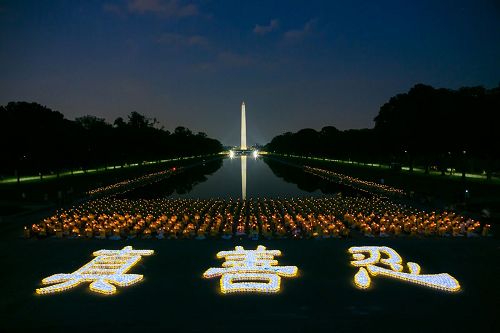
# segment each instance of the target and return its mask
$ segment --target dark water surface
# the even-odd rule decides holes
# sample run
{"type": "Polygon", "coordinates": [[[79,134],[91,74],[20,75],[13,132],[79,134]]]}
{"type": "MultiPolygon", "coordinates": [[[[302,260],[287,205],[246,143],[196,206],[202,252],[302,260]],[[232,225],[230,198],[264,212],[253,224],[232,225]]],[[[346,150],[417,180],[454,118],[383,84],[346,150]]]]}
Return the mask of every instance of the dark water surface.
{"type": "Polygon", "coordinates": [[[289,165],[277,159],[266,157],[255,158],[251,156],[240,157],[211,160],[186,169],[182,172],[171,178],[133,190],[122,195],[121,197],[133,199],[146,198],[180,197],[187,198],[239,198],[243,197],[250,198],[268,197],[266,198],[301,196],[320,196],[324,194],[334,194],[340,192],[344,194],[359,194],[351,188],[327,182],[315,176],[303,172],[300,167],[289,165]]]}

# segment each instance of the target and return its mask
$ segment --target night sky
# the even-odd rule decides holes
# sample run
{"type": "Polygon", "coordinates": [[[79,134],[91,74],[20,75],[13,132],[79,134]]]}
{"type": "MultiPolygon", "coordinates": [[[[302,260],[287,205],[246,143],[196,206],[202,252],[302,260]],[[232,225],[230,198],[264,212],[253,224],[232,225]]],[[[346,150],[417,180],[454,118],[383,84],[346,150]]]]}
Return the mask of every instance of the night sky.
{"type": "Polygon", "coordinates": [[[0,106],[12,101],[35,101],[65,114],[69,119],[88,114],[99,116],[111,121],[134,110],[158,119],[168,130],[183,125],[195,131],[203,131],[227,144],[239,144],[240,102],[246,100],[248,144],[266,143],[275,135],[308,127],[319,129],[328,124],[342,129],[371,127],[380,106],[395,94],[405,92],[416,83],[424,83],[439,87],[456,88],[467,85],[482,85],[490,89],[500,84],[500,2],[496,1],[306,1],[245,1],[227,0],[185,1],[177,0],[59,1],[17,1],[0,1],[0,106]]]}

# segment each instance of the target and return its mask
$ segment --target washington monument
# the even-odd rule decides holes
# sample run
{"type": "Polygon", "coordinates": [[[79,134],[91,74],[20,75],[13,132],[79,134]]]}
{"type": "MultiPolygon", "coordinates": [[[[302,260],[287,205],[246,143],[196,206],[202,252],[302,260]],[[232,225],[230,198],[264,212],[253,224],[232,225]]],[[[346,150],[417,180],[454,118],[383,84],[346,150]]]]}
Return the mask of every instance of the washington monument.
{"type": "Polygon", "coordinates": [[[246,137],[246,121],[245,108],[245,104],[246,103],[242,102],[241,107],[241,144],[240,149],[243,150],[247,150],[246,137]]]}

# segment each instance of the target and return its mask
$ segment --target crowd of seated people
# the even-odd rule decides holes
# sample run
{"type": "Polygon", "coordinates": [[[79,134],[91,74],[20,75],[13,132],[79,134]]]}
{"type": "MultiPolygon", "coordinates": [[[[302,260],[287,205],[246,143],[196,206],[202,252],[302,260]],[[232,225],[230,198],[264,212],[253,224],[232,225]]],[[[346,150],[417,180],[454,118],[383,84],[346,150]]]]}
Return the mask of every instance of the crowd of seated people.
{"type": "Polygon", "coordinates": [[[471,219],[467,219],[452,212],[443,212],[439,213],[433,212],[429,213],[425,212],[421,212],[417,214],[406,215],[400,212],[387,212],[382,215],[377,215],[373,213],[366,215],[360,212],[356,214],[345,213],[344,220],[348,222],[350,226],[354,226],[357,230],[361,231],[364,235],[369,237],[408,234],[412,236],[419,235],[432,236],[430,235],[445,236],[465,236],[469,237],[478,236],[481,231],[487,236],[489,228],[487,224],[482,227],[480,223],[471,219]]]}
{"type": "Polygon", "coordinates": [[[489,234],[489,225],[485,224],[449,211],[435,212],[426,212],[376,196],[368,197],[359,196],[351,197],[337,195],[330,197],[315,198],[259,199],[168,199],[134,200],[107,198],[93,200],[67,210],[61,210],[24,230],[26,237],[80,237],[109,239],[144,238],[172,239],[241,238],[259,239],[302,238],[338,238],[350,236],[353,232],[371,237],[395,235],[426,236],[476,236],[489,234]]]}
{"type": "Polygon", "coordinates": [[[405,196],[406,194],[403,190],[390,186],[379,183],[369,181],[347,175],[324,169],[315,167],[305,166],[304,169],[307,172],[315,175],[324,179],[345,185],[349,186],[358,190],[365,191],[371,193],[386,195],[397,196],[405,196]]]}
{"type": "Polygon", "coordinates": [[[88,196],[103,195],[107,195],[112,194],[123,193],[134,188],[145,185],[160,181],[173,174],[177,169],[177,171],[182,169],[171,168],[173,169],[164,170],[156,172],[146,174],[142,176],[130,179],[125,180],[112,184],[100,187],[87,191],[88,196]]]}

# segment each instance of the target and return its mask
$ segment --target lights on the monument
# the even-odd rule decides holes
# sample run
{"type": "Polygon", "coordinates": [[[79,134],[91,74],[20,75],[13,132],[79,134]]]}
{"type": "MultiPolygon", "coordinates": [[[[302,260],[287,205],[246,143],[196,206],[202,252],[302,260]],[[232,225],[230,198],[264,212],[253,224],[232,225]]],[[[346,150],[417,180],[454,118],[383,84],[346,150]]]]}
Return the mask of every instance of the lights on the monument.
{"type": "Polygon", "coordinates": [[[115,285],[122,287],[131,285],[136,283],[143,279],[143,275],[137,274],[125,274],[129,269],[139,262],[142,256],[154,254],[154,250],[134,250],[131,246],[127,246],[120,250],[100,250],[93,253],[95,258],[74,272],[69,274],[63,273],[52,275],[42,280],[42,284],[54,284],[50,286],[36,289],[36,294],[47,294],[65,291],[74,287],[83,282],[91,282],[89,287],[92,291],[108,295],[116,293],[116,289],[115,285]]]}
{"type": "Polygon", "coordinates": [[[407,265],[409,273],[402,272],[403,270],[402,259],[398,253],[391,248],[383,246],[364,246],[360,247],[352,247],[347,250],[351,253],[354,260],[350,264],[360,268],[354,277],[354,282],[357,287],[361,289],[365,289],[369,288],[371,284],[371,280],[370,276],[376,276],[378,275],[385,276],[446,291],[455,292],[460,291],[460,284],[456,279],[447,273],[433,274],[420,274],[420,267],[417,263],[407,262],[407,265]],[[381,265],[389,266],[389,268],[379,266],[381,265]]]}
{"type": "Polygon", "coordinates": [[[230,150],[229,152],[229,156],[232,160],[235,156],[235,152],[232,150],[230,150]]]}

